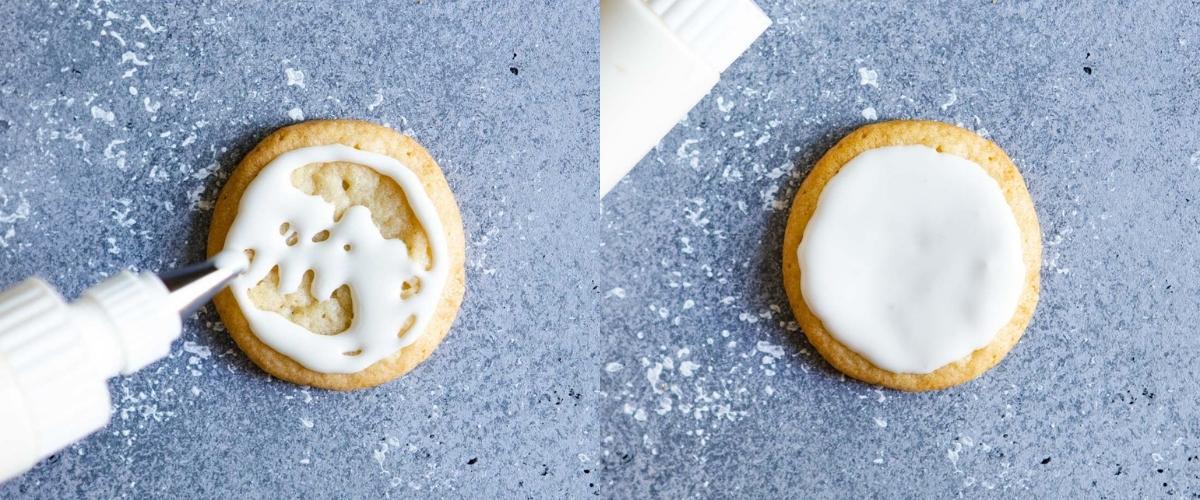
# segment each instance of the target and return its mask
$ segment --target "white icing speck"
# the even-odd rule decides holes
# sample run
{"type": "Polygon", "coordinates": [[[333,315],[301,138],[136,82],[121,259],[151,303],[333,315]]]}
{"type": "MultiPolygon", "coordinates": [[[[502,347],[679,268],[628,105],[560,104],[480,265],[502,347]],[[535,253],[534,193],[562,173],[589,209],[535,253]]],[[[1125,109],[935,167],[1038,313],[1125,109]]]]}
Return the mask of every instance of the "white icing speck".
{"type": "Polygon", "coordinates": [[[91,115],[93,119],[105,122],[110,125],[112,125],[115,119],[115,114],[102,108],[99,106],[93,105],[90,109],[91,115]]]}
{"type": "Polygon", "coordinates": [[[863,67],[857,69],[861,85],[866,86],[870,86],[878,88],[878,74],[875,70],[863,67]]]}
{"type": "Polygon", "coordinates": [[[285,68],[286,84],[288,87],[297,86],[301,88],[305,88],[305,78],[304,73],[300,70],[289,68],[285,68]]]}

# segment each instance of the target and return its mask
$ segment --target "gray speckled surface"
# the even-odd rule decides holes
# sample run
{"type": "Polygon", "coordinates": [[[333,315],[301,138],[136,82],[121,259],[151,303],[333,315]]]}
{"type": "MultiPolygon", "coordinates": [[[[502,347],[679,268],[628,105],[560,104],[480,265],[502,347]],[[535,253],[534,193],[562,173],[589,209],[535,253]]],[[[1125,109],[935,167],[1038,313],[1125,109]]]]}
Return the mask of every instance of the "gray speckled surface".
{"type": "Polygon", "coordinates": [[[605,490],[615,496],[706,497],[850,496],[857,497],[1197,497],[1200,493],[1200,341],[1195,328],[1200,308],[1200,6],[1195,2],[857,2],[760,0],[776,23],[726,75],[711,95],[604,201],[604,300],[603,451],[605,490]],[[779,256],[788,203],[812,164],[832,143],[875,113],[880,118],[927,118],[961,124],[993,139],[1008,151],[1028,181],[1041,221],[1045,242],[1041,303],[1025,337],[1004,362],[978,380],[944,392],[913,395],[877,389],[842,378],[817,355],[794,324],[780,281],[779,256]]]}
{"type": "Polygon", "coordinates": [[[403,379],[377,389],[347,394],[309,390],[271,379],[255,368],[231,343],[210,307],[186,322],[184,337],[170,358],[114,383],[113,425],[0,488],[0,498],[142,497],[580,497],[592,495],[599,438],[594,403],[599,372],[579,367],[600,364],[594,349],[595,316],[591,252],[598,215],[594,200],[598,101],[596,13],[593,8],[548,2],[278,2],[269,6],[243,2],[70,2],[44,3],[2,2],[0,16],[10,23],[0,34],[0,282],[7,284],[39,273],[71,295],[125,266],[156,269],[201,259],[212,199],[239,157],[267,132],[299,117],[356,117],[380,121],[415,135],[441,163],[462,208],[468,237],[468,294],[452,334],[428,362],[403,379]]]}

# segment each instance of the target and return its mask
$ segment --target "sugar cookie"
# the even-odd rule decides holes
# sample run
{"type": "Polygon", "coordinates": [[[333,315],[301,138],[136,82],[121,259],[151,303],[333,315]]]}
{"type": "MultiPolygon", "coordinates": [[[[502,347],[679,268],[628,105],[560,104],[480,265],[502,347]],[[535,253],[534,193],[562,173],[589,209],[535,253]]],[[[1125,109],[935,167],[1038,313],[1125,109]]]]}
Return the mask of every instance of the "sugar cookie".
{"type": "Polygon", "coordinates": [[[845,137],[819,160],[800,188],[791,208],[783,245],[783,278],[792,309],[808,339],[831,365],[855,379],[903,390],[933,390],[957,385],[977,377],[1000,361],[1020,338],[1035,309],[1040,285],[1040,232],[1032,201],[1020,174],[1001,148],[972,132],[943,123],[927,121],[893,121],[864,126],[845,137]]]}
{"type": "Polygon", "coordinates": [[[448,333],[464,294],[464,238],[459,210],[442,172],[427,152],[414,140],[379,125],[352,120],[309,121],[280,129],[263,139],[238,165],[217,199],[208,241],[209,256],[247,258],[248,271],[214,299],[218,311],[236,343],[255,363],[270,374],[294,383],[342,391],[374,386],[403,375],[425,360],[448,333]]]}

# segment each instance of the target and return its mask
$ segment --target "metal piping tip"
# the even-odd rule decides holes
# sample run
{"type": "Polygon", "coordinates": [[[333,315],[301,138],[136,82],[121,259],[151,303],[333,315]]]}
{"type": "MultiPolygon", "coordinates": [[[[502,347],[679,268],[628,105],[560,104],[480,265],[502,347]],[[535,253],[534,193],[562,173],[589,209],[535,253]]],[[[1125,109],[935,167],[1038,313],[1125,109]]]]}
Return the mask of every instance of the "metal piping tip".
{"type": "Polygon", "coordinates": [[[229,259],[223,259],[220,255],[215,258],[205,262],[181,268],[163,272],[157,275],[169,292],[168,302],[182,315],[187,314],[206,302],[223,289],[235,278],[245,270],[244,266],[221,266],[229,259]]]}

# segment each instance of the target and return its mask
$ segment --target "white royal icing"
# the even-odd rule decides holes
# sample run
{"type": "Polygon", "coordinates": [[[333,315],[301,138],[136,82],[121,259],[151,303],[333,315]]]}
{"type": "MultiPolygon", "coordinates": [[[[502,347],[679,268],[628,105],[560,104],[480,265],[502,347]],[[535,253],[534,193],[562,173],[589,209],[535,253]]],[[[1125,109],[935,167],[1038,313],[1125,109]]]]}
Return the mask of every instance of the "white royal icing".
{"type": "Polygon", "coordinates": [[[262,169],[243,194],[236,219],[226,237],[224,250],[217,260],[219,266],[241,267],[245,262],[243,250],[255,251],[247,270],[230,287],[254,334],[267,345],[313,371],[325,373],[356,373],[416,341],[432,318],[449,273],[447,242],[435,208],[416,174],[396,158],[338,144],[302,148],[283,153],[262,169]],[[399,183],[431,246],[432,267],[427,269],[412,259],[404,241],[382,237],[367,208],[356,204],[346,209],[338,222],[334,220],[335,207],[319,196],[307,194],[292,186],[292,172],[308,164],[344,161],[369,167],[399,183]],[[349,286],[353,301],[353,321],[346,331],[329,336],[312,332],[276,313],[259,309],[249,297],[248,290],[264,279],[275,266],[279,267],[279,291],[286,294],[297,290],[304,274],[313,269],[312,294],[318,300],[326,300],[341,285],[349,286]],[[402,300],[402,285],[414,277],[420,280],[419,291],[402,300]],[[314,242],[313,237],[328,230],[328,239],[314,242]],[[399,334],[411,318],[413,322],[403,335],[399,334]],[[281,226],[288,224],[287,234],[281,234],[281,226]]]}
{"type": "Polygon", "coordinates": [[[825,186],[797,251],[802,275],[801,283],[804,300],[833,337],[880,368],[896,373],[928,373],[988,345],[1015,313],[1025,280],[1019,225],[997,182],[975,162],[923,146],[894,146],[865,151],[846,164],[825,186]]]}

